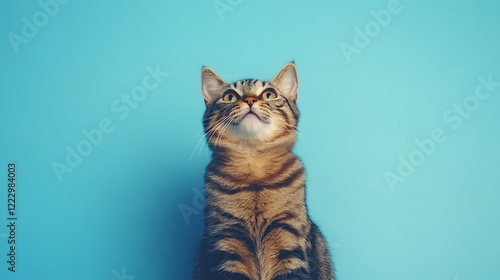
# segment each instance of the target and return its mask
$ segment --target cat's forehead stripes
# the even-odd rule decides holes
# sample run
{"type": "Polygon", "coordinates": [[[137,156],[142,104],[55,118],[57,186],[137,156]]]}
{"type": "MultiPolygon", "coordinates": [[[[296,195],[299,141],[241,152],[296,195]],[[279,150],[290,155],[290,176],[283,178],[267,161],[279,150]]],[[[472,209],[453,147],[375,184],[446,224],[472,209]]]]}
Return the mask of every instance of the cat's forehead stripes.
{"type": "Polygon", "coordinates": [[[235,87],[240,86],[249,85],[253,85],[260,81],[257,79],[244,79],[234,82],[233,83],[233,84],[235,87]]]}
{"type": "Polygon", "coordinates": [[[256,95],[260,95],[265,88],[268,83],[268,82],[263,81],[255,79],[244,79],[232,83],[231,88],[235,90],[240,96],[251,94],[256,95]]]}

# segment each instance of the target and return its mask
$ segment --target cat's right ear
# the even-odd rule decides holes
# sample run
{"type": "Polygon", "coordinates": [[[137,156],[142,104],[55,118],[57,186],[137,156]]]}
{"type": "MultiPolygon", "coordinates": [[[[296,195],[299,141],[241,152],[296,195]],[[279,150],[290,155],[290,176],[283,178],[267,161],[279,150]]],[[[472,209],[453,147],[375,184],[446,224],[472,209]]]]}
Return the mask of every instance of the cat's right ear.
{"type": "Polygon", "coordinates": [[[208,67],[202,67],[202,91],[206,106],[210,104],[221,96],[223,90],[226,84],[226,82],[219,77],[213,70],[208,67]]]}

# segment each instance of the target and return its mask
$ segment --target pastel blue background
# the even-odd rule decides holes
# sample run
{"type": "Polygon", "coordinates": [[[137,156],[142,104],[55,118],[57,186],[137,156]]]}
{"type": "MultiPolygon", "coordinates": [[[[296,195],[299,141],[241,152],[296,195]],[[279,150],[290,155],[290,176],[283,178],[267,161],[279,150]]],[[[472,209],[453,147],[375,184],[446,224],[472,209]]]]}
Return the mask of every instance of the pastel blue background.
{"type": "Polygon", "coordinates": [[[23,17],[31,19],[41,8],[37,1],[0,1],[0,11],[0,144],[0,279],[121,280],[190,279],[191,267],[202,229],[202,213],[194,214],[185,220],[178,207],[199,207],[196,191],[202,189],[203,173],[210,154],[199,143],[204,106],[200,90],[200,66],[209,65],[225,79],[256,78],[271,79],[286,62],[295,59],[299,70],[300,88],[298,101],[302,116],[296,152],[303,160],[308,172],[308,202],[312,217],[320,225],[333,250],[339,280],[431,280],[500,279],[500,86],[455,130],[442,114],[474,93],[480,75],[500,82],[500,3],[493,1],[401,1],[402,11],[348,61],[339,46],[343,42],[354,45],[355,27],[363,28],[374,18],[369,12],[384,9],[390,1],[228,1],[236,6],[219,16],[211,1],[73,1],[59,7],[59,11],[15,52],[8,38],[10,31],[22,36],[23,17]],[[417,148],[413,141],[429,137],[435,128],[441,128],[448,138],[404,181],[391,190],[384,176],[387,171],[397,174],[400,155],[406,158],[417,148]],[[6,271],[7,162],[17,163],[18,250],[17,273],[6,271]],[[52,168],[53,162],[65,163],[66,145],[74,148],[86,138],[81,131],[96,129],[103,118],[109,118],[115,127],[72,172],[63,174],[61,183],[52,168]],[[141,84],[147,74],[147,66],[170,73],[125,119],[111,109],[111,103],[141,84]]]}

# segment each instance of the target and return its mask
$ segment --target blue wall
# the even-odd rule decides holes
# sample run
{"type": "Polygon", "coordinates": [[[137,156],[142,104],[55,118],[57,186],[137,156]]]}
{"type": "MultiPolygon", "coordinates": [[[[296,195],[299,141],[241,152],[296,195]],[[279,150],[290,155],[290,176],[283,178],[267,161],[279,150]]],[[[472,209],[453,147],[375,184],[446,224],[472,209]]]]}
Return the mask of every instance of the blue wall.
{"type": "Polygon", "coordinates": [[[200,192],[209,152],[201,139],[201,118],[204,108],[200,87],[201,65],[213,67],[224,79],[256,78],[269,79],[287,62],[296,59],[300,81],[299,100],[302,117],[296,153],[302,157],[308,172],[308,201],[311,215],[322,228],[333,250],[339,280],[417,280],[500,279],[500,187],[500,22],[498,2],[381,0],[373,1],[243,1],[239,0],[173,1],[0,1],[0,12],[0,142],[0,279],[87,279],[122,280],[188,279],[202,227],[200,192]],[[7,163],[16,163],[16,224],[16,273],[8,271],[9,237],[7,203],[7,163]]]}

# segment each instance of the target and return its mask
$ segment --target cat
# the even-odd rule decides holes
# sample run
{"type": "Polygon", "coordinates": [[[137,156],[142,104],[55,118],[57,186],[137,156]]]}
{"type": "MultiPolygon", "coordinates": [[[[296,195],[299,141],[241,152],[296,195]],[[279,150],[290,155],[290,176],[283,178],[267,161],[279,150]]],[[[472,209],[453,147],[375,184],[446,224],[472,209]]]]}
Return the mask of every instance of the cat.
{"type": "Polygon", "coordinates": [[[194,270],[194,280],[280,280],[293,279],[334,280],[334,271],[327,244],[319,229],[309,218],[305,197],[305,173],[301,161],[292,151],[296,140],[299,112],[296,103],[298,91],[298,78],[295,63],[290,61],[271,81],[247,79],[231,83],[226,82],[207,66],[202,69],[202,91],[206,107],[203,119],[203,124],[207,142],[212,152],[211,160],[205,171],[205,195],[206,201],[204,216],[205,225],[200,248],[194,270]]]}

